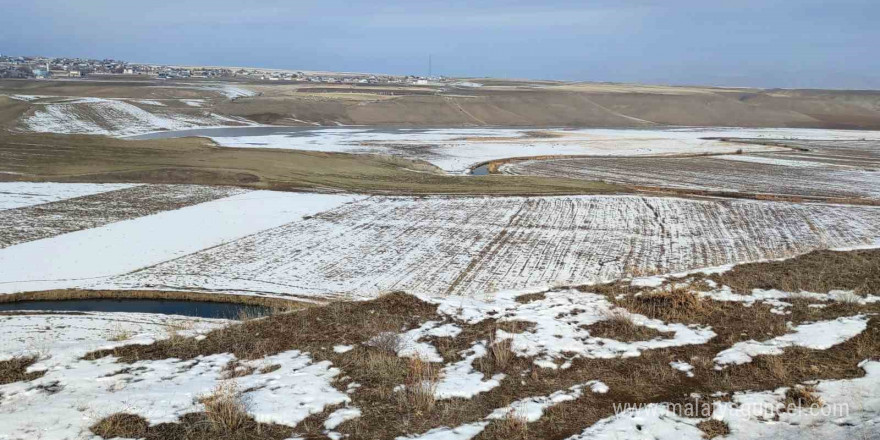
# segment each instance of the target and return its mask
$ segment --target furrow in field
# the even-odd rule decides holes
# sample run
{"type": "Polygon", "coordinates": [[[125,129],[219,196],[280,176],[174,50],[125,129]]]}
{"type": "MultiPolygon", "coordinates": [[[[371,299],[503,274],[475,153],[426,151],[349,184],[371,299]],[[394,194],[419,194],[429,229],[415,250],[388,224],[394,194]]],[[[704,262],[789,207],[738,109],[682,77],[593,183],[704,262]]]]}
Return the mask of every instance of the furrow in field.
{"type": "Polygon", "coordinates": [[[584,196],[531,198],[375,197],[344,205],[306,219],[287,224],[110,280],[113,286],[132,288],[160,285],[168,288],[263,292],[279,294],[373,296],[392,289],[419,293],[468,295],[499,290],[527,288],[557,283],[599,282],[635,274],[675,272],[742,261],[784,257],[820,248],[867,244],[880,237],[880,208],[833,205],[743,201],[703,201],[669,198],[622,196],[584,196]]]}

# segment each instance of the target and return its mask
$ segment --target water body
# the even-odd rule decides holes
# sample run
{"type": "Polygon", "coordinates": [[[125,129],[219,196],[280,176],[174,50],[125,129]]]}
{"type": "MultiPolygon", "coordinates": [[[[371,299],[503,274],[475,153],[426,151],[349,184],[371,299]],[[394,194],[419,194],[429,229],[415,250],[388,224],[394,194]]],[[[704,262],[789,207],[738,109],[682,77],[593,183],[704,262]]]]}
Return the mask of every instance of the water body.
{"type": "Polygon", "coordinates": [[[244,314],[251,316],[257,316],[269,313],[271,309],[267,307],[229,303],[171,300],[135,299],[85,299],[81,300],[29,301],[6,303],[0,303],[0,312],[7,311],[64,311],[87,312],[116,312],[145,313],[188,316],[206,318],[237,319],[244,314]]]}
{"type": "Polygon", "coordinates": [[[488,165],[482,165],[480,166],[472,169],[470,173],[472,175],[489,175],[488,165]]]}

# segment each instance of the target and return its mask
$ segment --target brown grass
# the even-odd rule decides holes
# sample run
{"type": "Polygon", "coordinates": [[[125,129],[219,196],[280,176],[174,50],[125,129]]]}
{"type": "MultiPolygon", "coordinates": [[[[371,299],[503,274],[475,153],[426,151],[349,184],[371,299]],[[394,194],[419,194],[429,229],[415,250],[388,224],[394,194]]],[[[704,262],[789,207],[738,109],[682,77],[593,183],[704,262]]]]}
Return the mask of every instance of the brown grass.
{"type": "Polygon", "coordinates": [[[720,284],[730,286],[736,293],[749,294],[754,289],[777,289],[790,292],[804,291],[826,293],[832,290],[853,290],[858,294],[875,293],[880,291],[880,249],[841,252],[824,250],[812,252],[787,260],[736,265],[732,270],[708,277],[720,284]]]}
{"type": "Polygon", "coordinates": [[[106,438],[113,438],[117,437],[126,438],[139,438],[146,437],[149,429],[149,423],[142,417],[136,415],[124,413],[116,413],[102,419],[90,427],[91,431],[97,435],[106,438]]]}
{"type": "Polygon", "coordinates": [[[811,386],[795,386],[786,391],[784,405],[785,403],[786,408],[803,407],[810,407],[817,408],[823,406],[823,402],[820,397],[815,394],[816,392],[815,388],[811,386]]]}
{"type": "Polygon", "coordinates": [[[429,412],[434,408],[436,400],[434,395],[439,379],[439,372],[433,364],[422,360],[418,358],[410,359],[408,367],[408,372],[405,383],[405,388],[401,395],[400,403],[410,411],[414,411],[417,415],[429,412]]]}
{"type": "Polygon", "coordinates": [[[616,309],[608,312],[604,320],[586,327],[591,336],[616,340],[626,342],[649,340],[660,337],[669,336],[669,333],[661,332],[657,330],[635,324],[629,314],[622,310],[616,309]]]}
{"type": "Polygon", "coordinates": [[[0,361],[0,385],[23,381],[30,381],[42,377],[45,373],[45,371],[26,372],[27,368],[37,362],[38,356],[18,356],[7,360],[0,361]]]}
{"type": "Polygon", "coordinates": [[[728,424],[722,420],[710,419],[699,423],[696,425],[698,429],[702,430],[704,433],[703,437],[707,439],[711,439],[716,437],[728,435],[730,431],[728,424]]]}
{"type": "Polygon", "coordinates": [[[624,187],[597,181],[525,176],[456,176],[443,173],[437,168],[424,162],[388,156],[314,152],[271,149],[215,147],[208,139],[188,138],[156,140],[123,140],[100,136],[33,134],[11,134],[0,131],[0,162],[8,165],[5,170],[22,174],[0,174],[0,180],[83,182],[178,183],[233,186],[284,191],[326,190],[330,189],[381,194],[491,194],[524,195],[551,194],[605,194],[629,191],[624,187]]]}
{"type": "Polygon", "coordinates": [[[528,421],[524,416],[513,411],[509,411],[503,418],[492,421],[486,428],[480,437],[487,439],[499,439],[524,440],[528,438],[529,430],[528,421]]]}
{"type": "MultiPolygon", "coordinates": [[[[242,358],[257,358],[283,350],[298,349],[309,352],[316,361],[328,360],[343,371],[334,385],[342,390],[353,381],[361,385],[349,396],[364,415],[336,429],[354,439],[391,439],[401,435],[418,434],[440,426],[453,427],[482,420],[494,410],[526,397],[544,395],[592,380],[601,380],[611,388],[608,394],[586,393],[575,401],[564,402],[548,410],[542,418],[523,427],[515,420],[493,421],[479,439],[518,438],[539,440],[568,437],[614,413],[613,403],[683,402],[693,393],[707,394],[788,387],[819,379],[861,377],[864,373],[857,363],[880,352],[880,320],[872,318],[865,332],[846,342],[823,351],[789,348],[780,356],[756,356],[752,363],[715,370],[712,358],[732,343],[747,339],[765,339],[785,332],[785,318],[771,313],[768,306],[706,301],[703,314],[688,315],[684,323],[710,325],[720,335],[706,344],[645,351],[640,357],[605,359],[574,359],[570,368],[563,370],[537,369],[530,359],[511,356],[503,371],[509,376],[497,387],[472,398],[435,400],[427,390],[435,386],[439,365],[403,359],[380,348],[364,345],[373,337],[392,328],[401,332],[438,318],[433,307],[407,295],[393,294],[373,301],[332,304],[247,322],[212,332],[202,341],[184,342],[175,347],[165,342],[95,353],[89,357],[115,353],[125,361],[171,357],[191,358],[199,354],[230,351],[242,358]],[[695,377],[689,378],[669,366],[672,360],[685,360],[694,365],[695,377]],[[354,349],[341,355],[332,351],[333,344],[355,345],[354,349]],[[407,385],[404,391],[393,391],[398,385],[407,385]]],[[[158,426],[153,439],[205,439],[217,437],[205,412],[184,416],[177,423],[158,426]]],[[[244,432],[256,438],[285,438],[294,434],[318,436],[329,409],[313,416],[294,429],[256,423],[248,419],[235,438],[243,438],[244,432]]],[[[449,362],[460,359],[460,352],[480,341],[488,341],[501,325],[489,320],[473,325],[458,323],[463,330],[456,338],[443,338],[449,362]]],[[[488,368],[478,368],[486,374],[498,371],[493,354],[486,356],[488,368]]],[[[617,305],[634,305],[632,292],[617,305]]],[[[856,306],[864,313],[874,309],[867,306],[856,306]]]]}
{"type": "Polygon", "coordinates": [[[202,397],[198,400],[205,406],[205,416],[211,425],[211,429],[222,435],[233,434],[245,428],[250,420],[248,415],[247,406],[241,392],[234,381],[229,380],[220,383],[211,394],[202,397]]]}
{"type": "Polygon", "coordinates": [[[649,317],[670,321],[679,322],[695,316],[707,314],[709,305],[686,287],[672,285],[666,290],[656,290],[646,292],[633,296],[630,303],[635,312],[649,317]]]}

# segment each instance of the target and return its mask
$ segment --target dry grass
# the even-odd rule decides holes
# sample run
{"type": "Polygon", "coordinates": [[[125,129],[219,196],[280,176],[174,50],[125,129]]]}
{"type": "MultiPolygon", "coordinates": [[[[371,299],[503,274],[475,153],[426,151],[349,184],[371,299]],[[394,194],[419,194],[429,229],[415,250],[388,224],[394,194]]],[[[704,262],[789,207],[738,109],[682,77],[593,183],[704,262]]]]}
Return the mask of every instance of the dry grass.
{"type": "Polygon", "coordinates": [[[686,287],[674,285],[665,290],[658,290],[641,293],[632,297],[631,306],[635,312],[649,317],[667,321],[680,322],[696,316],[707,314],[709,305],[686,287]]]}
{"type": "Polygon", "coordinates": [[[403,346],[404,344],[401,336],[397,333],[386,331],[378,334],[370,339],[366,344],[368,346],[373,347],[381,351],[389,354],[396,355],[403,346]]]}
{"type": "Polygon", "coordinates": [[[617,340],[627,342],[648,340],[670,335],[661,331],[638,325],[633,321],[629,313],[623,310],[617,309],[606,312],[604,320],[586,327],[591,336],[617,340]]]}
{"type": "Polygon", "coordinates": [[[118,342],[125,341],[130,339],[134,336],[134,332],[128,329],[124,328],[121,324],[117,323],[110,331],[108,337],[108,341],[118,342]]]}
{"type": "MultiPolygon", "coordinates": [[[[645,351],[634,358],[575,359],[566,370],[537,369],[530,359],[511,356],[503,370],[508,376],[498,387],[468,399],[433,399],[439,365],[401,358],[383,348],[364,344],[375,336],[394,328],[400,333],[431,320],[440,320],[432,306],[406,295],[392,294],[373,301],[332,304],[247,322],[211,332],[204,340],[174,346],[164,340],[150,346],[133,346],[103,353],[120,355],[124,361],[173,357],[191,358],[202,353],[231,352],[242,358],[257,358],[280,351],[298,349],[309,352],[316,361],[328,360],[343,371],[334,385],[342,390],[353,381],[361,385],[351,395],[353,405],[364,411],[361,417],[340,426],[337,430],[353,439],[387,439],[424,432],[440,426],[457,426],[482,420],[491,412],[526,397],[546,395],[591,380],[601,380],[611,388],[608,394],[586,393],[577,400],[561,403],[547,411],[544,417],[523,427],[518,419],[492,422],[479,439],[523,438],[531,440],[565,438],[614,413],[612,404],[629,403],[635,404],[684,401],[693,393],[707,394],[788,387],[819,379],[862,377],[863,373],[857,363],[880,352],[880,321],[872,317],[864,334],[824,351],[788,348],[782,356],[757,356],[752,363],[714,370],[713,357],[732,343],[746,339],[764,339],[785,332],[785,318],[771,313],[768,306],[705,301],[702,314],[687,317],[686,323],[709,325],[720,335],[706,344],[645,351]],[[685,360],[694,365],[695,377],[690,378],[668,366],[672,360],[685,360]],[[335,344],[355,345],[354,350],[341,354],[331,351],[335,344]],[[400,384],[406,388],[394,391],[400,384]]],[[[313,416],[294,429],[256,423],[249,419],[233,438],[286,438],[292,436],[322,436],[321,427],[329,409],[313,416]]],[[[183,416],[179,422],[152,428],[147,438],[165,439],[217,439],[205,412],[183,416]]],[[[489,320],[473,325],[458,323],[463,331],[454,338],[442,338],[449,362],[460,360],[461,352],[479,341],[489,341],[503,324],[489,320]]],[[[476,366],[487,375],[498,371],[491,348],[484,367],[476,366]]],[[[619,305],[634,305],[632,292],[619,305]]],[[[662,304],[672,307],[680,302],[663,300],[662,304]]],[[[528,325],[512,324],[528,332],[528,325]]],[[[870,306],[856,306],[868,311],[870,306]]]]}
{"type": "Polygon", "coordinates": [[[703,431],[704,433],[703,437],[707,439],[711,439],[716,437],[728,435],[730,431],[728,424],[724,421],[713,419],[703,421],[697,424],[697,428],[703,431]]]}
{"type": "Polygon", "coordinates": [[[18,356],[7,360],[0,361],[0,385],[23,381],[30,381],[42,377],[46,371],[41,371],[27,372],[26,370],[38,360],[38,356],[18,356]]]}
{"type": "Polygon", "coordinates": [[[211,429],[222,435],[228,435],[239,431],[249,424],[250,419],[246,402],[236,383],[230,379],[219,384],[212,393],[199,399],[205,408],[205,416],[211,425],[211,429]]]}
{"type": "Polygon", "coordinates": [[[791,408],[799,407],[818,408],[823,406],[823,402],[816,392],[815,388],[811,386],[795,386],[786,391],[784,404],[786,408],[793,409],[791,408]]]}
{"type": "Polygon", "coordinates": [[[811,252],[797,257],[780,261],[763,262],[738,265],[725,273],[708,276],[719,284],[730,286],[736,293],[749,294],[754,289],[775,289],[791,292],[807,291],[811,292],[826,293],[832,290],[854,290],[857,294],[880,293],[880,249],[842,252],[824,250],[811,252]]]}
{"type": "Polygon", "coordinates": [[[434,394],[439,380],[439,371],[432,363],[424,361],[418,358],[410,359],[404,390],[401,395],[400,403],[410,410],[417,414],[421,414],[429,412],[434,408],[436,399],[434,394]]]}
{"type": "Polygon", "coordinates": [[[95,434],[104,438],[113,438],[117,437],[124,438],[141,438],[146,437],[149,429],[149,423],[142,417],[136,415],[124,413],[116,413],[102,419],[90,427],[91,431],[95,434]]]}
{"type": "Polygon", "coordinates": [[[234,186],[285,191],[319,190],[324,192],[329,188],[348,191],[387,194],[497,194],[520,195],[555,194],[604,194],[630,191],[625,187],[597,181],[526,176],[456,176],[443,173],[433,166],[424,162],[386,156],[269,149],[216,147],[210,141],[199,138],[187,138],[156,140],[123,140],[100,136],[33,134],[11,134],[0,131],[0,162],[11,164],[6,170],[22,174],[0,174],[2,180],[54,181],[71,182],[177,183],[234,186]]]}
{"type": "Polygon", "coordinates": [[[524,440],[528,438],[529,430],[528,421],[524,415],[511,410],[503,418],[492,421],[486,428],[481,437],[485,439],[497,439],[524,440]]]}

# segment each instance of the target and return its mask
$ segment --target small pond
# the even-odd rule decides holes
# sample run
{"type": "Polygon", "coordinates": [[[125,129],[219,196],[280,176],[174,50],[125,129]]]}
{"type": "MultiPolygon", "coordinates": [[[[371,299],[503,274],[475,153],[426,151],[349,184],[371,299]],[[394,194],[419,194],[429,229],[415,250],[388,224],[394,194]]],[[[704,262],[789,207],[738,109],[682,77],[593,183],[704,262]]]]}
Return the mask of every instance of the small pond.
{"type": "Polygon", "coordinates": [[[15,311],[64,311],[87,312],[125,312],[179,315],[206,318],[237,319],[244,314],[248,316],[258,316],[269,313],[272,309],[262,306],[248,305],[229,303],[174,300],[139,299],[78,299],[76,300],[65,300],[27,301],[4,303],[0,303],[0,312],[15,311]]]}

